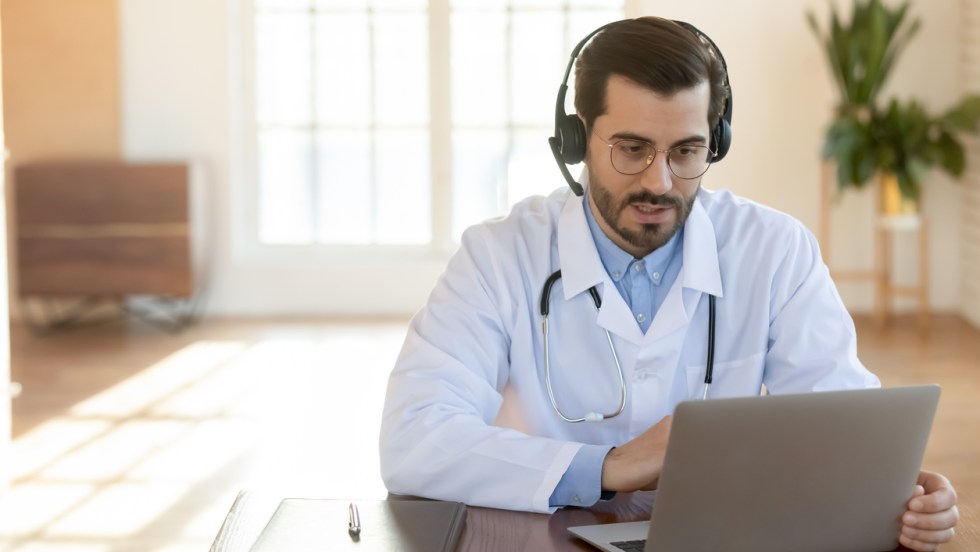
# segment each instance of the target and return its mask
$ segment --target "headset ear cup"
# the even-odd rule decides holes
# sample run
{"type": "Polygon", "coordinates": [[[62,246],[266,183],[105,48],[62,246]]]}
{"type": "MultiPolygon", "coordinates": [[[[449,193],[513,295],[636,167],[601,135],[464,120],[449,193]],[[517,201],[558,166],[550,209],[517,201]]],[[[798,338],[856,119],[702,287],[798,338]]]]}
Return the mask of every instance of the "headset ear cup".
{"type": "Polygon", "coordinates": [[[722,160],[728,152],[732,141],[732,132],[731,127],[727,119],[721,118],[715,128],[713,135],[713,145],[716,153],[711,162],[717,162],[722,160]]]}
{"type": "Polygon", "coordinates": [[[562,158],[565,163],[571,165],[580,163],[584,160],[586,151],[586,143],[585,128],[580,118],[576,115],[565,115],[558,125],[558,137],[560,141],[562,158]]]}

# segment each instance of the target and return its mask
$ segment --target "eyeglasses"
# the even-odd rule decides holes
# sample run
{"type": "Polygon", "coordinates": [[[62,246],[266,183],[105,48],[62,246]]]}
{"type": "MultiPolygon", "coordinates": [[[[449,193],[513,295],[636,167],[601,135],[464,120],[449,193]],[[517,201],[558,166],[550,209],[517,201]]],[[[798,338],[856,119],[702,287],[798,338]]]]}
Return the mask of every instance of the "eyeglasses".
{"type": "Polygon", "coordinates": [[[659,150],[649,143],[644,141],[631,139],[622,139],[611,143],[600,137],[593,131],[594,135],[609,146],[611,164],[616,171],[625,175],[633,175],[641,173],[652,164],[658,152],[666,154],[668,167],[673,174],[679,178],[686,179],[696,179],[703,175],[710,166],[710,161],[716,154],[705,145],[684,144],[676,146],[668,150],[659,150]]]}

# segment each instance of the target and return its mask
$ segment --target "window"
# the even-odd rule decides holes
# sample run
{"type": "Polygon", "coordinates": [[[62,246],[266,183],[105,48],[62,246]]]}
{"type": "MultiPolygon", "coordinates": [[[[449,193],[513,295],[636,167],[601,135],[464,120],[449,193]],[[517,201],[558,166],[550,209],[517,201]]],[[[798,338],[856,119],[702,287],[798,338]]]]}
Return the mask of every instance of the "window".
{"type": "Polygon", "coordinates": [[[620,3],[597,0],[253,0],[254,83],[253,160],[256,241],[269,246],[294,244],[410,246],[435,249],[454,243],[467,225],[505,212],[515,201],[533,193],[546,193],[563,184],[545,140],[552,134],[555,95],[572,47],[594,28],[623,16],[620,3]]]}

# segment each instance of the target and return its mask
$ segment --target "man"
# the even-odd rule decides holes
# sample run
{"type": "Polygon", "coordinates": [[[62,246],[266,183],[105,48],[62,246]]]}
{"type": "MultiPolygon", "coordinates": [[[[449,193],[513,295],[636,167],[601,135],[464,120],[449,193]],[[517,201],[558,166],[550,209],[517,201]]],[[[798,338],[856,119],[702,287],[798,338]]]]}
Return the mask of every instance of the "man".
{"type": "MultiPolygon", "coordinates": [[[[701,396],[708,355],[709,311],[716,302],[715,325],[726,330],[713,337],[713,376],[708,398],[757,395],[763,387],[774,394],[877,386],[880,382],[857,360],[854,327],[836,291],[812,234],[790,217],[728,193],[702,189],[703,173],[727,151],[731,104],[723,58],[696,29],[650,17],[610,24],[595,35],[577,58],[574,131],[562,127],[555,138],[556,156],[570,163],[584,157],[589,181],[583,198],[564,189],[518,203],[509,216],[469,228],[424,309],[414,317],[388,387],[381,432],[382,477],[390,491],[501,508],[547,512],[566,505],[593,505],[603,493],[656,488],[670,428],[670,415],[678,401],[701,396]],[[541,331],[544,312],[548,312],[547,335],[541,331]]],[[[903,521],[901,543],[916,550],[931,550],[951,537],[958,517],[953,489],[941,475],[924,472],[903,521]]]]}

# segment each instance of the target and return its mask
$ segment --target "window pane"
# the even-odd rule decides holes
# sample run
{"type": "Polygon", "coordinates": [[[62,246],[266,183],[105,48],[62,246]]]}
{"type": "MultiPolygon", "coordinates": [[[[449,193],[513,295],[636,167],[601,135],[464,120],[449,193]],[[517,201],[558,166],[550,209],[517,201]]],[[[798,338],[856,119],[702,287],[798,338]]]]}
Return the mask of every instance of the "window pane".
{"type": "Polygon", "coordinates": [[[511,89],[511,119],[518,125],[534,124],[553,127],[555,108],[555,100],[564,68],[567,64],[569,53],[562,45],[563,27],[552,23],[561,20],[561,12],[542,12],[526,12],[516,13],[513,18],[513,37],[511,59],[512,74],[511,89]],[[541,70],[545,66],[550,70],[541,70]]]}
{"type": "MultiPolygon", "coordinates": [[[[534,195],[547,195],[559,187],[567,185],[548,147],[546,139],[550,132],[546,135],[539,131],[519,131],[515,133],[513,147],[508,166],[508,179],[506,204],[508,208],[527,196],[534,195]]],[[[584,165],[568,167],[573,177],[577,178],[584,165]]]]}
{"type": "MultiPolygon", "coordinates": [[[[512,3],[513,8],[519,8],[523,9],[530,8],[562,8],[567,4],[566,0],[513,0],[512,3]]],[[[560,17],[556,17],[552,21],[561,21],[560,17]]]]}
{"type": "Polygon", "coordinates": [[[385,9],[398,10],[412,9],[417,10],[425,10],[428,4],[428,0],[373,0],[372,5],[375,10],[385,9]]]}
{"type": "Polygon", "coordinates": [[[365,9],[371,4],[370,0],[314,0],[314,5],[319,9],[365,9]]]}
{"type": "Polygon", "coordinates": [[[316,240],[323,243],[369,243],[372,232],[371,146],[369,133],[365,131],[354,132],[350,131],[336,132],[325,131],[318,134],[317,151],[318,168],[317,172],[319,221],[316,240]]]}
{"type": "Polygon", "coordinates": [[[428,131],[412,130],[408,131],[384,131],[377,134],[376,184],[377,192],[377,209],[375,214],[377,223],[377,241],[384,243],[408,243],[423,244],[431,241],[431,209],[428,131]]]}
{"type": "Polygon", "coordinates": [[[623,19],[623,14],[621,9],[606,9],[582,10],[569,14],[568,26],[570,35],[566,47],[566,65],[568,55],[570,55],[572,48],[583,38],[601,26],[623,19]]]}
{"type": "Polygon", "coordinates": [[[526,195],[547,193],[564,184],[545,141],[552,131],[555,95],[571,48],[586,34],[602,24],[621,18],[621,3],[608,0],[453,0],[432,6],[425,0],[255,0],[255,64],[259,235],[264,243],[431,244],[434,218],[448,215],[432,212],[430,143],[439,136],[430,136],[430,87],[447,88],[452,101],[436,106],[439,120],[450,119],[451,166],[451,183],[435,187],[452,193],[451,228],[457,238],[465,226],[498,215],[526,195]],[[429,17],[449,4],[449,66],[438,69],[449,81],[430,82],[429,17]]]}
{"type": "Polygon", "coordinates": [[[506,71],[506,16],[501,13],[457,13],[452,15],[451,63],[453,122],[458,125],[495,124],[500,125],[506,121],[506,86],[508,81],[506,71]]]}
{"type": "Polygon", "coordinates": [[[358,124],[365,125],[371,121],[371,69],[369,27],[369,17],[363,13],[332,13],[316,17],[317,72],[316,76],[317,114],[318,122],[328,125],[358,124]]]}
{"type": "Polygon", "coordinates": [[[311,159],[312,145],[308,133],[285,130],[261,131],[258,138],[259,151],[258,168],[260,240],[266,243],[308,243],[312,234],[311,159]]]}
{"type": "Polygon", "coordinates": [[[310,27],[307,16],[300,14],[278,14],[256,15],[256,60],[257,114],[259,123],[301,124],[309,120],[311,102],[310,57],[311,52],[310,27]]]}
{"type": "MultiPolygon", "coordinates": [[[[558,8],[579,8],[604,9],[608,10],[614,8],[618,9],[619,18],[622,18],[621,2],[611,2],[607,0],[450,0],[450,7],[454,10],[473,10],[478,11],[511,9],[515,10],[549,8],[553,9],[558,8]]],[[[556,19],[557,22],[562,22],[562,19],[556,19]]]]}
{"type": "MultiPolygon", "coordinates": [[[[599,11],[603,10],[614,15],[609,21],[619,20],[623,18],[622,2],[610,2],[606,0],[567,0],[570,7],[581,10],[583,12],[588,13],[588,11],[599,11]]],[[[576,12],[572,12],[573,17],[576,12]]]]}
{"type": "Polygon", "coordinates": [[[458,130],[453,133],[452,141],[453,155],[453,233],[457,238],[467,226],[494,216],[502,211],[502,189],[506,185],[507,149],[508,142],[506,132],[502,130],[488,131],[476,131],[458,130]]]}
{"type": "Polygon", "coordinates": [[[374,41],[376,65],[377,122],[384,124],[427,124],[429,119],[428,50],[428,28],[426,16],[420,13],[376,14],[374,26],[375,30],[374,41]]]}
{"type": "Polygon", "coordinates": [[[261,9],[290,10],[297,10],[308,9],[310,6],[310,0],[255,0],[255,4],[256,8],[261,9]]]}

